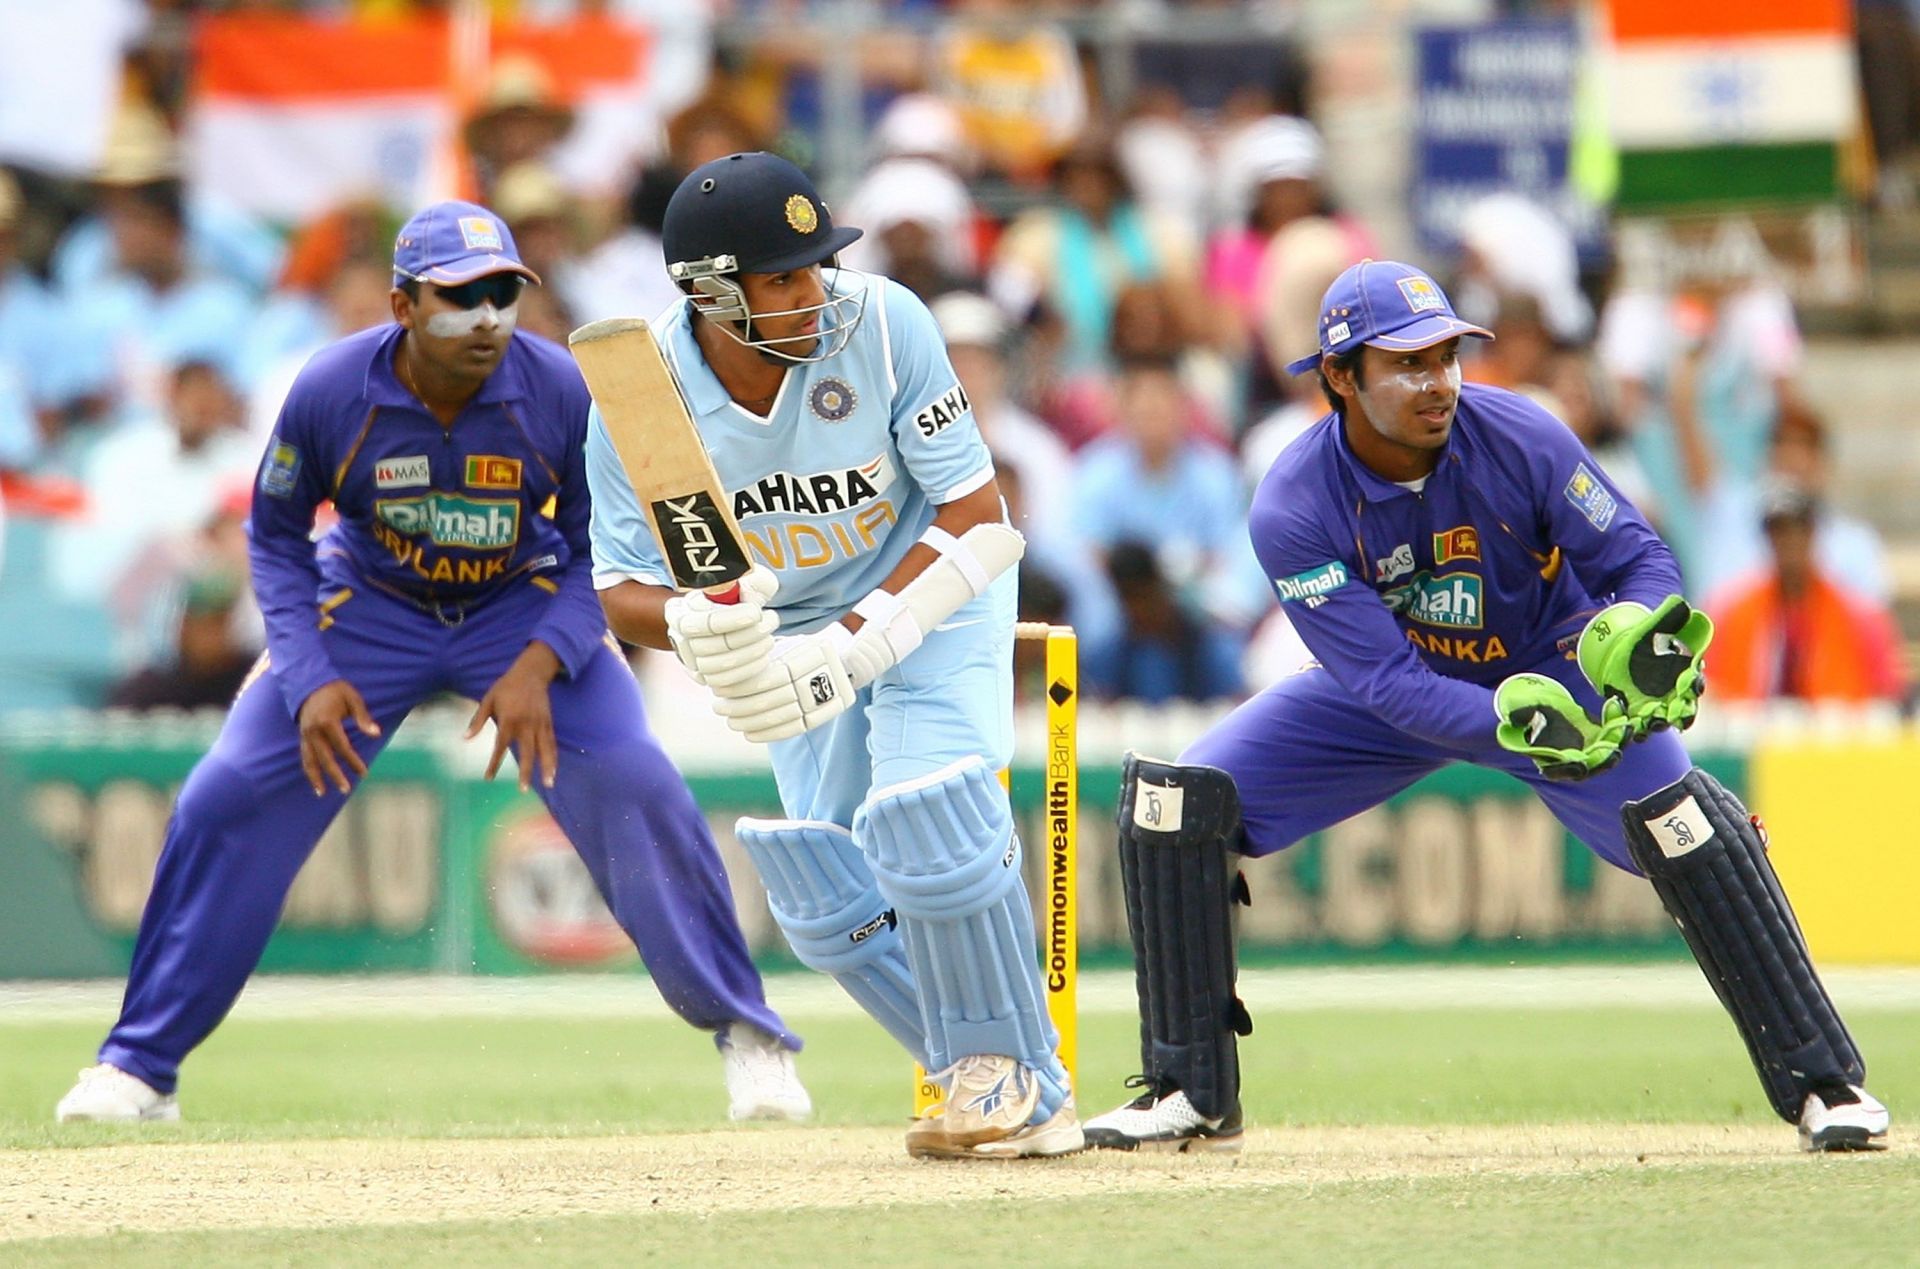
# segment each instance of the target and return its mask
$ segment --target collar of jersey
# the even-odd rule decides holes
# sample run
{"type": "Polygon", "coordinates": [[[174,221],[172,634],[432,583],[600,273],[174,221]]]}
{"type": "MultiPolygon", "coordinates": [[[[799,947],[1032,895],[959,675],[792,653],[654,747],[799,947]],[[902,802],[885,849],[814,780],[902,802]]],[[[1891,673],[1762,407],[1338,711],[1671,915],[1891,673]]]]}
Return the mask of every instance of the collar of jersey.
{"type": "MultiPolygon", "coordinates": [[[[1340,458],[1367,501],[1378,503],[1396,498],[1420,496],[1381,476],[1366,465],[1352,451],[1345,435],[1344,426],[1336,419],[1332,442],[1340,458]]],[[[1441,457],[1429,479],[1428,489],[1453,452],[1461,416],[1457,410],[1453,432],[1441,452],[1441,457]]]]}
{"type": "MultiPolygon", "coordinates": [[[[365,377],[365,395],[370,402],[378,406],[424,408],[416,397],[400,383],[393,370],[393,356],[405,328],[393,323],[376,344],[365,377]]],[[[475,403],[495,403],[522,398],[528,395],[519,352],[519,340],[510,341],[500,363],[471,400],[475,403]]]]}

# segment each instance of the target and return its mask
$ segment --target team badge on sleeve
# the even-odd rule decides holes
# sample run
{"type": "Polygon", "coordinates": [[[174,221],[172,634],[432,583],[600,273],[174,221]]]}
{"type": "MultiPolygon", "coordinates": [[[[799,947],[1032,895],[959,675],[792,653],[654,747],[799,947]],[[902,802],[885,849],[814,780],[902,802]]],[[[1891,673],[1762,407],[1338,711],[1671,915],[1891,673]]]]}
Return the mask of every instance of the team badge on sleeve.
{"type": "Polygon", "coordinates": [[[290,497],[294,489],[301,463],[301,456],[294,446],[276,439],[270,447],[259,478],[259,489],[268,496],[283,499],[290,497]]]}
{"type": "Polygon", "coordinates": [[[1567,499],[1599,530],[1604,532],[1612,523],[1619,504],[1598,477],[1585,463],[1580,462],[1563,491],[1567,499]]]}
{"type": "Polygon", "coordinates": [[[825,422],[838,423],[847,418],[857,405],[858,397],[852,386],[840,378],[829,376],[815,383],[809,391],[808,402],[813,413],[825,422]]]}

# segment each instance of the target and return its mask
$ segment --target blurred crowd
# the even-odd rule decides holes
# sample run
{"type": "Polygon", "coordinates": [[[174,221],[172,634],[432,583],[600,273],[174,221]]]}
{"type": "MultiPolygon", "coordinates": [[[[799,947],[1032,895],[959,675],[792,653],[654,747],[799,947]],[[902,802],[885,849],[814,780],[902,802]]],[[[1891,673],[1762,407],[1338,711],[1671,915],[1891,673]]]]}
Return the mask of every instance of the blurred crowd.
{"type": "MultiPolygon", "coordinates": [[[[700,33],[684,93],[657,122],[636,123],[621,163],[587,181],[558,157],[581,123],[537,60],[500,58],[476,93],[462,129],[476,195],[511,224],[524,258],[546,281],[522,298],[520,328],[560,341],[579,322],[656,311],[674,300],[657,235],[678,175],[729,151],[775,147],[805,162],[821,147],[823,57],[858,58],[867,149],[857,181],[830,192],[838,221],[866,229],[841,263],[894,276],[929,301],[1031,549],[1022,567],[1023,617],[1078,626],[1089,692],[1149,702],[1230,699],[1256,689],[1305,659],[1254,560],[1243,527],[1250,490],[1280,450],[1326,411],[1316,382],[1281,368],[1313,347],[1321,292],[1352,261],[1410,251],[1333,198],[1307,57],[1264,18],[1292,7],[1202,0],[1148,6],[1232,16],[1264,36],[1127,43],[1128,95],[1115,100],[1076,28],[1011,0],[894,0],[901,22],[843,49],[800,35],[809,5],[733,0],[700,33]]],[[[184,178],[182,138],[194,115],[186,24],[200,5],[155,2],[131,42],[105,158],[83,181],[0,167],[0,483],[8,541],[0,574],[0,705],[216,706],[229,699],[263,640],[245,581],[244,521],[253,470],[292,376],[326,341],[388,319],[391,237],[410,209],[360,198],[299,224],[266,224],[226,209],[184,178]]],[[[1548,211],[1515,195],[1494,195],[1465,210],[1456,258],[1418,260],[1445,279],[1462,314],[1498,334],[1465,365],[1468,379],[1531,395],[1557,414],[1666,533],[1721,629],[1715,697],[1904,701],[1908,689],[1884,552],[1872,528],[1832,500],[1830,430],[1798,385],[1803,346],[1793,307],[1758,258],[1713,283],[1633,290],[1613,285],[1548,211]]],[[[603,7],[648,20],[669,0],[501,0],[493,8],[528,20],[603,7]]],[[[291,7],[367,22],[420,6],[402,0],[334,0],[291,7]]]]}

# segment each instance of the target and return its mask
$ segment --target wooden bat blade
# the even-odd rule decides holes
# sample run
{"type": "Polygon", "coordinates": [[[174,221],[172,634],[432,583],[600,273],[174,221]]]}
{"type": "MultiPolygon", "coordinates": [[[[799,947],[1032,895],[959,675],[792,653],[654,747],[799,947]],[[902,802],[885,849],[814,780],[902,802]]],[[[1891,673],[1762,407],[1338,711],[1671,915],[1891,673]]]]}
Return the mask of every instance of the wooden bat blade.
{"type": "Polygon", "coordinates": [[[568,344],[601,414],[607,432],[678,587],[705,590],[721,601],[737,595],[737,581],[752,565],[708,453],[647,322],[638,318],[610,318],[591,323],[571,333],[568,344]]]}

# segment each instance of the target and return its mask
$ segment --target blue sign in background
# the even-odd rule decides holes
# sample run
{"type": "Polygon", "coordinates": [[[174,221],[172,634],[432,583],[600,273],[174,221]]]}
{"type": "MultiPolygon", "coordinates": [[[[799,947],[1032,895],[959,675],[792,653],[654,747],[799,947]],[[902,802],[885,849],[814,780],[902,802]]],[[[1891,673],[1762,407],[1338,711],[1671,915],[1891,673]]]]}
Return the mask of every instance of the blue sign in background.
{"type": "Polygon", "coordinates": [[[1525,194],[1555,213],[1573,233],[1583,259],[1604,254],[1606,221],[1602,210],[1577,197],[1568,179],[1576,78],[1580,64],[1580,37],[1571,20],[1528,20],[1418,29],[1414,169],[1410,200],[1416,232],[1424,250],[1450,257],[1459,251],[1457,227],[1463,209],[1481,197],[1502,190],[1525,194]]]}

